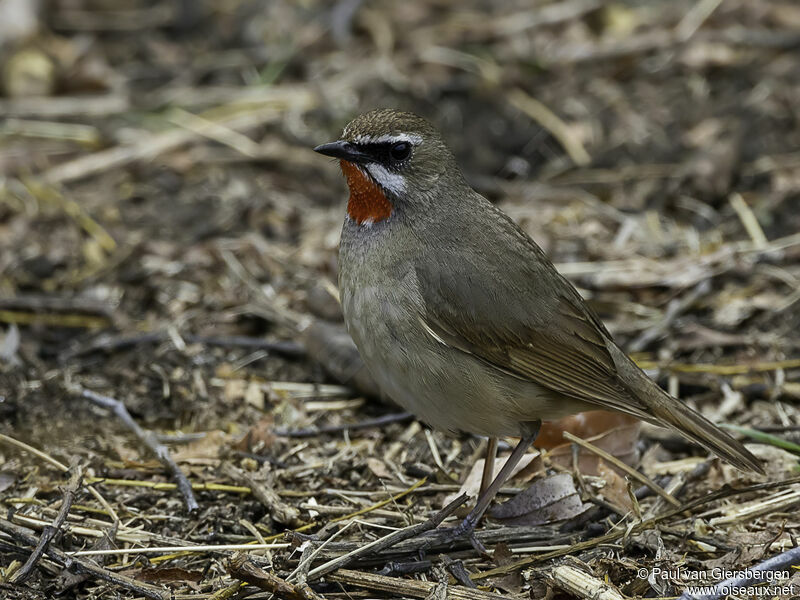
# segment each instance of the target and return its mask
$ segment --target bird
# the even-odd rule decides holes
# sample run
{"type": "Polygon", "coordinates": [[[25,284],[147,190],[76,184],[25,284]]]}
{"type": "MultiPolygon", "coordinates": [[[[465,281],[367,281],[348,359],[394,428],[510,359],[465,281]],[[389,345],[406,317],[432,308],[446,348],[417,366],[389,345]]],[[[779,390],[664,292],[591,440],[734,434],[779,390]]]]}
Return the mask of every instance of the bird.
{"type": "Polygon", "coordinates": [[[314,147],[315,152],[338,159],[349,191],[339,247],[339,293],[346,327],[371,375],[389,397],[431,427],[453,433],[464,432],[487,437],[495,448],[497,437],[521,438],[497,476],[482,490],[471,513],[454,529],[454,536],[470,535],[507,477],[535,440],[542,422],[584,411],[602,409],[616,411],[677,431],[740,469],[765,473],[758,460],[741,443],[657,385],[617,345],[604,324],[571,283],[559,273],[544,251],[506,214],[470,186],[439,132],[425,119],[413,113],[380,108],[360,115],[347,124],[339,140],[314,147]]]}

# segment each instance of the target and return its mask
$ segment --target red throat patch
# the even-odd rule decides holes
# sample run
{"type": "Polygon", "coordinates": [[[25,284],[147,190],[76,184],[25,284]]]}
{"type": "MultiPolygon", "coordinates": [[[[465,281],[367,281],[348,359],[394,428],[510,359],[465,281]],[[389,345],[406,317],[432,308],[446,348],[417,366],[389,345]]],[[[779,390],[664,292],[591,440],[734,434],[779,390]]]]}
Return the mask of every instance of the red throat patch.
{"type": "Polygon", "coordinates": [[[381,187],[373,181],[354,164],[344,160],[340,160],[341,169],[346,179],[350,194],[347,206],[347,212],[351,219],[360,225],[368,221],[375,223],[385,220],[392,214],[392,206],[381,187]]]}

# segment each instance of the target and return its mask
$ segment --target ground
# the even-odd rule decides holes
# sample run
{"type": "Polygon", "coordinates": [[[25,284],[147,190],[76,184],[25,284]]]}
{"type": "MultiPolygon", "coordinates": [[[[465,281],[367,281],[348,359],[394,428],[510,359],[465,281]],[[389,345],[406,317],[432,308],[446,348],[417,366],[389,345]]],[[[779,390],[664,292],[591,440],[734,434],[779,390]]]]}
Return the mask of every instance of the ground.
{"type": "Polygon", "coordinates": [[[679,596],[697,573],[711,583],[727,577],[712,568],[742,570],[795,546],[800,385],[800,7],[791,1],[555,2],[463,2],[457,11],[436,0],[396,2],[63,0],[39,4],[1,0],[0,8],[19,11],[0,21],[0,498],[0,588],[8,598],[174,597],[321,597],[588,598],[679,596]],[[478,536],[493,556],[481,555],[466,541],[447,546],[432,532],[349,557],[345,567],[322,576],[314,570],[398,529],[424,523],[456,495],[484,452],[485,440],[427,430],[378,393],[342,330],[336,292],[336,250],[346,191],[336,163],[311,152],[363,110],[387,106],[412,110],[430,118],[443,133],[472,185],[519,221],[595,308],[623,348],[661,384],[717,423],[727,424],[765,464],[766,476],[739,472],[667,431],[603,415],[550,426],[540,444],[544,449],[500,496],[529,488],[527,496],[480,526],[478,536]],[[142,442],[163,443],[195,489],[197,507],[190,511],[169,470],[142,442]],[[44,557],[22,566],[65,502],[70,512],[44,557]],[[104,396],[123,402],[141,434],[101,405],[104,396]],[[112,552],[116,549],[224,545],[200,551],[112,552]],[[574,455],[560,434],[564,429],[594,445],[574,455]],[[90,549],[113,551],[72,561],[62,553],[90,549]],[[264,544],[245,556],[229,545],[264,544]],[[633,466],[640,475],[628,475],[614,460],[633,466]],[[28,16],[33,28],[13,31],[28,16]],[[613,459],[597,459],[597,446],[613,459]]]}

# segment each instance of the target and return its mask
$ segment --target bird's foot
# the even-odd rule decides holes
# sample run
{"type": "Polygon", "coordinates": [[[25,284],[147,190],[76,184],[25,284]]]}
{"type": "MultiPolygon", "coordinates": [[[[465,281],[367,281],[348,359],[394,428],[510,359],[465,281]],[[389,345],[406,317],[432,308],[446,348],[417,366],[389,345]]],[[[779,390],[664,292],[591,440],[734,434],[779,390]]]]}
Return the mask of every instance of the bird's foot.
{"type": "Polygon", "coordinates": [[[472,513],[470,513],[457,525],[451,529],[447,538],[446,537],[447,543],[451,543],[457,539],[467,536],[474,537],[474,531],[477,524],[477,519],[473,517],[472,513]]]}
{"type": "MultiPolygon", "coordinates": [[[[467,538],[470,543],[477,552],[485,557],[490,555],[481,541],[475,536],[475,529],[477,524],[477,520],[471,513],[461,521],[458,525],[443,531],[444,535],[436,539],[436,543],[450,546],[456,541],[463,538],[467,538]]],[[[432,539],[426,546],[430,547],[434,543],[432,539]]]]}

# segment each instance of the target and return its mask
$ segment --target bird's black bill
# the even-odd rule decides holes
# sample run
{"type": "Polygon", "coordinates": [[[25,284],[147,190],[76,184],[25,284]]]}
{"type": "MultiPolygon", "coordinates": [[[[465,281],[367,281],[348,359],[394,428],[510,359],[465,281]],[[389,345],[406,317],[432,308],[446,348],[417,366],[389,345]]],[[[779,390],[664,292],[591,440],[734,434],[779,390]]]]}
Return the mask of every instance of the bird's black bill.
{"type": "Polygon", "coordinates": [[[362,151],[357,146],[345,141],[336,141],[317,146],[313,150],[324,155],[353,162],[363,162],[370,160],[370,156],[362,151]]]}

